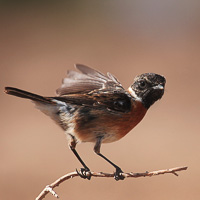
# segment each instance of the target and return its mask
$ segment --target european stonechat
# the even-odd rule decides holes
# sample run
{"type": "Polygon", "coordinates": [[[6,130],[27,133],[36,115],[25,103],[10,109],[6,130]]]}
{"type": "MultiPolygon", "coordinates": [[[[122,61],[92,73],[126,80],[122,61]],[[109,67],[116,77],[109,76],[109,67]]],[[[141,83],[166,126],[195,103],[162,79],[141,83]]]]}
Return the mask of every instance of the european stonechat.
{"type": "Polygon", "coordinates": [[[115,179],[117,180],[124,179],[121,168],[100,153],[100,148],[102,143],[108,143],[116,141],[123,137],[141,121],[149,108],[158,100],[163,96],[166,81],[163,76],[153,73],[145,73],[136,77],[132,85],[126,91],[118,80],[110,73],[104,74],[89,67],[77,63],[76,68],[81,72],[73,71],[68,71],[66,79],[65,77],[60,88],[56,90],[57,97],[46,97],[34,94],[26,91],[11,87],[5,87],[5,93],[16,96],[29,99],[44,113],[49,116],[64,130],[68,140],[69,147],[83,166],[78,174],[83,178],[91,179],[85,173],[90,171],[90,170],[80,157],[75,148],[77,143],[86,142],[94,142],[94,152],[112,165],[116,169],[115,174],[115,179]]]}

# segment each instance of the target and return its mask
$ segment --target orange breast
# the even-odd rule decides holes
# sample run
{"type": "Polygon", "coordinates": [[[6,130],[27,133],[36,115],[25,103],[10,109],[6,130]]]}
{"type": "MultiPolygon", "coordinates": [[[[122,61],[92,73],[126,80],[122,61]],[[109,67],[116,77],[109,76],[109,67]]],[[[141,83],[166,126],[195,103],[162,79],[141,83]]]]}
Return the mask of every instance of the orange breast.
{"type": "Polygon", "coordinates": [[[101,141],[104,143],[107,143],[116,141],[120,139],[124,136],[140,122],[146,113],[147,109],[145,108],[144,107],[142,103],[138,101],[134,101],[133,103],[132,101],[132,108],[130,112],[126,113],[118,113],[106,110],[98,110],[92,109],[88,112],[91,120],[87,120],[88,116],[82,117],[82,121],[85,120],[85,122],[80,124],[81,120],[77,118],[76,122],[75,133],[75,137],[79,140],[85,142],[96,142],[96,137],[101,137],[105,138],[101,141]]]}
{"type": "Polygon", "coordinates": [[[147,110],[140,101],[136,101],[134,102],[133,103],[131,112],[125,114],[120,118],[118,119],[118,123],[117,123],[115,128],[116,130],[117,138],[118,140],[125,136],[128,132],[134,128],[143,118],[145,115],[147,111],[147,110]]]}

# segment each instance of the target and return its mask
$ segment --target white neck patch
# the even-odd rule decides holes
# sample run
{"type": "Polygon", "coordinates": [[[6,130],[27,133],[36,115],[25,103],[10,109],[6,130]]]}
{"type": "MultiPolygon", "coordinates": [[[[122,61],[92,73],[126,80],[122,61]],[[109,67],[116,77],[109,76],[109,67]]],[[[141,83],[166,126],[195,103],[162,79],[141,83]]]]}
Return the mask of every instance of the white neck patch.
{"type": "Polygon", "coordinates": [[[134,90],[130,87],[129,86],[128,91],[133,98],[134,98],[138,101],[142,102],[142,98],[137,96],[137,95],[134,90]]]}

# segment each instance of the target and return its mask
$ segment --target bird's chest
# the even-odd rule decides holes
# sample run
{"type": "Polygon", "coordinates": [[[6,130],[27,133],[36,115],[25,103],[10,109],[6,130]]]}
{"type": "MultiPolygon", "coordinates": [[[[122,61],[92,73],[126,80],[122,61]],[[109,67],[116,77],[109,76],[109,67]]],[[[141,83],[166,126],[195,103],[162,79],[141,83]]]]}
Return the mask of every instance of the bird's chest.
{"type": "Polygon", "coordinates": [[[140,101],[136,101],[134,102],[133,102],[131,111],[122,115],[122,116],[116,119],[116,123],[114,124],[113,129],[116,134],[116,140],[118,140],[125,136],[128,132],[132,130],[143,118],[145,115],[147,111],[147,110],[140,101]]]}
{"type": "Polygon", "coordinates": [[[137,101],[133,102],[132,103],[132,108],[129,112],[125,113],[115,113],[110,111],[100,110],[92,110],[94,109],[89,110],[85,109],[83,114],[81,118],[80,115],[76,120],[76,125],[75,129],[76,135],[79,139],[79,140],[87,142],[95,142],[97,137],[103,137],[103,138],[102,142],[106,143],[113,142],[118,140],[124,136],[141,121],[145,114],[147,110],[144,107],[141,102],[135,102],[137,101]]]}

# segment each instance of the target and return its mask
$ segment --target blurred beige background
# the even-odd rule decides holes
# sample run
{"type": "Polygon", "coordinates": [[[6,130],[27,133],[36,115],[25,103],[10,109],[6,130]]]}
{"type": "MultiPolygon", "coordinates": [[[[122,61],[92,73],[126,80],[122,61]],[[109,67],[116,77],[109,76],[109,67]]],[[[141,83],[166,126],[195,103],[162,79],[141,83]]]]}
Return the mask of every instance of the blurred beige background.
{"type": "MultiPolygon", "coordinates": [[[[0,198],[4,200],[34,199],[45,186],[64,174],[81,167],[79,163],[68,148],[63,131],[47,117],[38,111],[30,101],[6,95],[3,91],[5,86],[13,86],[47,96],[53,96],[61,83],[61,79],[65,76],[67,69],[73,69],[74,63],[81,63],[95,68],[105,73],[108,71],[116,75],[126,89],[132,82],[134,77],[140,73],[151,72],[160,73],[167,78],[166,92],[162,100],[157,103],[151,108],[142,122],[123,139],[111,144],[102,146],[102,152],[121,167],[126,172],[141,172],[187,165],[189,167],[187,171],[180,172],[178,177],[171,175],[166,175],[148,178],[129,179],[117,182],[112,179],[94,178],[90,181],[75,178],[62,184],[56,191],[62,199],[92,199],[99,200],[103,199],[118,200],[122,199],[153,200],[195,200],[200,199],[200,155],[200,137],[199,130],[200,102],[199,83],[200,61],[200,2],[193,0],[173,0],[165,1],[151,0],[145,1],[135,0],[131,1],[107,0],[95,1],[91,0],[81,1],[69,1],[0,1],[0,8],[0,41],[0,66],[1,108],[0,121],[1,125],[0,142],[1,161],[0,168],[0,198]]],[[[77,149],[91,170],[97,171],[112,172],[113,168],[92,152],[93,144],[88,143],[77,146],[77,149]]],[[[45,199],[55,199],[50,194],[45,199]]]]}

